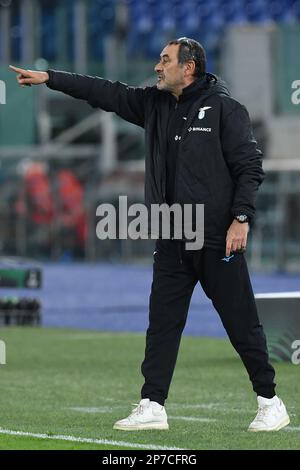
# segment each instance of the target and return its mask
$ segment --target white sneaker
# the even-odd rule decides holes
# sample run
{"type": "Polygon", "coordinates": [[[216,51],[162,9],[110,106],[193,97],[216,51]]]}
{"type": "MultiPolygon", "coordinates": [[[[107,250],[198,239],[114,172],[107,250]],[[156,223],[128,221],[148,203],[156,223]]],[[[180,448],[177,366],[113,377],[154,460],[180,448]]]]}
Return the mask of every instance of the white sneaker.
{"type": "Polygon", "coordinates": [[[249,426],[248,431],[256,432],[261,431],[277,431],[286,426],[290,423],[290,419],[287,413],[286,408],[282,401],[276,396],[271,399],[263,398],[265,397],[257,396],[258,406],[258,410],[257,414],[255,418],[249,426]]]}
{"type": "Polygon", "coordinates": [[[130,415],[126,418],[118,421],[114,424],[113,429],[128,431],[133,430],[141,430],[156,429],[165,430],[169,429],[167,419],[167,415],[164,407],[157,402],[151,401],[147,398],[148,399],[142,399],[135,409],[134,408],[130,415]]]}

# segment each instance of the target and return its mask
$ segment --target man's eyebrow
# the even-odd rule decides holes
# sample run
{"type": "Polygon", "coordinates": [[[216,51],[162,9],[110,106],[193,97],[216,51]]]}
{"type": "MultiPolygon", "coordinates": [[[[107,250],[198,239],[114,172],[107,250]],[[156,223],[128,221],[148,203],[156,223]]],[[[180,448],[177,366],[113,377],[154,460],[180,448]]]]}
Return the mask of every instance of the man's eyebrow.
{"type": "Polygon", "coordinates": [[[168,54],[164,54],[162,55],[161,53],[160,58],[166,58],[164,57],[170,58],[168,54]]]}

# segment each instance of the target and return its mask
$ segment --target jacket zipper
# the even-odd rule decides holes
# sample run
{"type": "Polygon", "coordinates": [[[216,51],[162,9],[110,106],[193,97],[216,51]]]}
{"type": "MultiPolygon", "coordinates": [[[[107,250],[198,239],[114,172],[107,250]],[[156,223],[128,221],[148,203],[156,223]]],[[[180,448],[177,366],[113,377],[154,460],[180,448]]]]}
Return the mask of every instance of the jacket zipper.
{"type": "MultiPolygon", "coordinates": [[[[174,195],[174,199],[176,203],[177,193],[177,187],[178,171],[180,156],[180,148],[183,141],[188,133],[188,130],[187,131],[183,130],[180,142],[178,148],[178,153],[175,166],[175,180],[174,195]]],[[[189,125],[190,128],[190,126],[194,120],[196,115],[198,111],[196,111],[195,114],[193,112],[193,117],[190,122],[186,123],[189,125]]],[[[197,108],[201,106],[205,100],[206,96],[202,101],[201,99],[197,105],[197,108]]],[[[187,127],[186,129],[188,129],[188,126],[187,127]]],[[[177,102],[176,105],[177,107],[177,102]]]]}

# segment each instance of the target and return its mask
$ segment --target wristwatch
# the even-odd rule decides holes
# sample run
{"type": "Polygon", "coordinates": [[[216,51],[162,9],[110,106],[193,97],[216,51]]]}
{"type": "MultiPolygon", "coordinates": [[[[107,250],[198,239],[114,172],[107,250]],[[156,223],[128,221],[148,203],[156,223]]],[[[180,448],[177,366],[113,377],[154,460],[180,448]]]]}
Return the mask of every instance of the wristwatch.
{"type": "Polygon", "coordinates": [[[235,215],[234,218],[240,223],[245,223],[249,222],[249,219],[247,215],[243,214],[237,214],[239,215],[235,215]]]}

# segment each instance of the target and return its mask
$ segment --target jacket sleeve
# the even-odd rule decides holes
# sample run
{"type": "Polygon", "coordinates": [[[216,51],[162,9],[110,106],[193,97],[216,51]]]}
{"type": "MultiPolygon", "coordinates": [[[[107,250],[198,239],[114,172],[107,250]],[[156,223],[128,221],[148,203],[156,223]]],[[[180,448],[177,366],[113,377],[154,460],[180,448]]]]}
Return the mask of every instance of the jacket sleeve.
{"type": "Polygon", "coordinates": [[[255,213],[255,202],[257,190],[264,179],[264,172],[262,168],[262,152],[258,149],[256,140],[254,139],[249,115],[245,107],[238,103],[237,106],[225,116],[223,123],[221,136],[223,152],[224,156],[233,180],[235,184],[235,191],[231,210],[233,215],[246,214],[251,220],[255,213]]]}
{"type": "Polygon", "coordinates": [[[73,97],[87,101],[93,108],[100,108],[106,111],[114,112],[127,121],[142,127],[144,127],[144,120],[146,100],[150,87],[146,88],[134,88],[120,82],[113,82],[101,78],[78,74],[52,70],[48,70],[49,78],[47,85],[50,89],[60,91],[73,97]]]}

